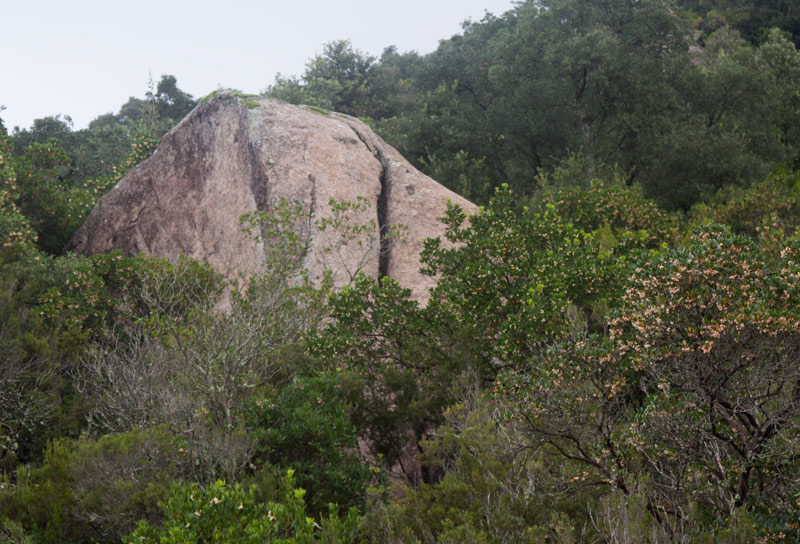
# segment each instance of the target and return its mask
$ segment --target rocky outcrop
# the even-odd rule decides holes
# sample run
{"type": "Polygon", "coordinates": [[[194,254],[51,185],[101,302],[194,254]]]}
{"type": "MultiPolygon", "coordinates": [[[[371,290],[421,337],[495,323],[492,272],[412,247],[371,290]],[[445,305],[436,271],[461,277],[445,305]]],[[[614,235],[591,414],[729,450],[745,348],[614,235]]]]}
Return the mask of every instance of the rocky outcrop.
{"type": "Polygon", "coordinates": [[[326,268],[333,271],[336,284],[344,285],[359,270],[373,276],[390,275],[412,291],[416,299],[424,301],[434,279],[419,274],[419,256],[422,238],[440,236],[444,230],[441,221],[449,199],[472,214],[477,207],[416,170],[410,163],[356,118],[311,108],[294,106],[269,99],[240,98],[237,94],[222,92],[203,102],[164,138],[153,155],[129,173],[99,203],[71,241],[69,250],[90,255],[118,248],[130,256],[141,252],[174,259],[180,252],[207,262],[229,278],[250,277],[262,269],[269,247],[244,235],[239,217],[258,210],[271,211],[282,199],[302,207],[304,219],[296,224],[311,241],[304,263],[313,277],[319,277],[326,268]],[[317,226],[322,218],[332,216],[330,200],[363,203],[349,214],[347,225],[320,231],[317,226]],[[399,242],[387,233],[406,230],[399,242]]]}

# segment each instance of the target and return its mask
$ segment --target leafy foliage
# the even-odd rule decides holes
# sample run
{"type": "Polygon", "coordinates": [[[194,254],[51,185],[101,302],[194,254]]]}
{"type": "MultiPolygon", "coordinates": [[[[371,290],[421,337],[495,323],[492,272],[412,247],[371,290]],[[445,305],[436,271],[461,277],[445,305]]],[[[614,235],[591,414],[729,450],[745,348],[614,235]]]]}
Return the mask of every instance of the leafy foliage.
{"type": "MultiPolygon", "coordinates": [[[[695,232],[688,250],[666,255],[637,271],[622,301],[622,316],[612,322],[611,338],[622,338],[628,330],[633,334],[620,342],[619,352],[634,359],[645,372],[643,387],[652,394],[651,405],[643,407],[652,432],[646,442],[660,449],[661,473],[677,486],[693,488],[699,499],[723,512],[746,503],[751,489],[786,485],[794,487],[798,475],[783,465],[794,455],[797,417],[800,413],[795,360],[800,346],[798,309],[797,240],[786,247],[776,268],[765,266],[763,257],[743,239],[733,237],[719,229],[711,228],[695,232]],[[663,455],[675,457],[669,464],[663,455]]],[[[654,454],[646,446],[642,449],[647,456],[654,454]]]]}
{"type": "Polygon", "coordinates": [[[707,204],[700,204],[692,209],[692,215],[697,222],[712,221],[728,225],[734,233],[747,236],[754,241],[773,258],[777,258],[789,239],[797,232],[800,215],[800,184],[796,174],[785,172],[777,172],[748,189],[732,188],[720,192],[713,201],[707,204]]]}
{"type": "Polygon", "coordinates": [[[564,222],[551,204],[538,214],[525,209],[518,213],[514,211],[512,192],[502,185],[488,205],[464,225],[466,218],[458,208],[450,208],[445,220],[447,247],[438,239],[427,240],[422,259],[426,267],[424,273],[442,275],[432,294],[431,311],[438,313],[437,319],[446,320],[454,319],[469,331],[474,348],[487,366],[482,371],[491,376],[507,364],[525,361],[547,345],[585,326],[585,319],[619,288],[615,271],[625,262],[600,249],[590,234],[564,222]]]}
{"type": "Polygon", "coordinates": [[[579,486],[604,483],[628,495],[634,482],[645,476],[655,485],[647,495],[649,508],[661,525],[676,534],[685,530],[694,503],[723,516],[746,503],[753,488],[787,501],[781,508],[791,509],[791,494],[798,478],[792,469],[798,413],[796,364],[797,337],[795,241],[784,249],[781,263],[773,268],[745,239],[735,237],[715,226],[696,231],[688,245],[649,259],[633,272],[616,317],[610,323],[610,336],[553,348],[523,372],[514,371],[503,377],[502,389],[512,401],[512,411],[524,421],[533,441],[581,467],[569,483],[579,486]]]}
{"type": "Polygon", "coordinates": [[[136,530],[126,538],[124,542],[167,543],[226,543],[231,542],[301,544],[317,542],[344,543],[353,541],[358,521],[357,514],[353,510],[340,520],[337,509],[332,506],[328,516],[322,519],[320,525],[305,514],[304,489],[294,487],[293,471],[288,471],[284,483],[284,491],[279,502],[258,503],[255,499],[255,489],[245,491],[239,484],[228,488],[223,481],[217,481],[202,489],[195,484],[174,488],[170,497],[163,505],[165,521],[163,527],[158,527],[142,522],[136,530]]]}
{"type": "Polygon", "coordinates": [[[677,2],[689,10],[658,0],[640,2],[567,0],[529,1],[519,2],[509,12],[466,24],[462,33],[442,42],[434,53],[423,56],[387,48],[378,60],[354,50],[349,42],[328,43],[323,53],[310,60],[301,78],[279,78],[265,92],[294,103],[304,103],[360,116],[376,127],[383,137],[428,174],[473,201],[488,203],[495,187],[508,182],[519,195],[531,195],[540,188],[540,180],[572,157],[580,157],[575,171],[583,185],[614,170],[626,184],[639,183],[645,195],[667,208],[687,210],[725,186],[748,186],[781,164],[796,168],[798,159],[798,100],[796,93],[800,55],[790,39],[764,25],[770,20],[794,32],[791,9],[760,6],[759,2],[677,2]],[[726,21],[743,32],[723,25],[697,23],[699,13],[712,17],[729,9],[740,15],[726,21]],[[694,33],[691,21],[703,29],[694,33]]]}
{"type": "Polygon", "coordinates": [[[11,140],[1,136],[0,146],[3,150],[0,161],[2,188],[2,215],[0,221],[5,246],[22,242],[36,242],[39,248],[52,254],[59,254],[75,231],[85,219],[98,201],[127,171],[149,155],[155,147],[155,141],[145,138],[133,138],[132,151],[121,163],[112,167],[111,172],[97,179],[89,179],[76,183],[70,176],[69,160],[59,140],[54,139],[44,143],[32,142],[21,155],[15,156],[9,153],[11,140]]]}
{"type": "Polygon", "coordinates": [[[554,501],[536,491],[548,477],[547,470],[552,470],[540,456],[530,450],[519,450],[523,440],[512,426],[500,426],[496,409],[486,395],[473,389],[465,394],[465,399],[447,410],[443,423],[424,443],[425,456],[428,462],[440,466],[445,473],[440,482],[422,484],[416,488],[395,485],[392,501],[388,504],[376,504],[365,518],[362,531],[369,542],[505,542],[511,539],[520,542],[572,542],[573,528],[570,520],[554,501]]]}
{"type": "Polygon", "coordinates": [[[675,217],[658,208],[654,202],[643,198],[638,188],[630,188],[618,185],[605,186],[599,183],[592,183],[588,188],[568,187],[562,188],[545,197],[543,202],[552,204],[556,213],[579,229],[589,232],[604,231],[600,234],[609,238],[598,240],[621,254],[636,248],[656,249],[663,244],[671,244],[677,236],[678,222],[675,217]]]}
{"type": "Polygon", "coordinates": [[[394,279],[386,278],[380,282],[361,274],[352,286],[332,295],[329,301],[331,322],[311,340],[311,349],[327,367],[341,372],[341,393],[353,405],[352,417],[374,459],[383,459],[388,467],[399,464],[395,475],[418,481],[422,476],[412,458],[410,465],[406,454],[410,438],[421,437],[438,419],[451,394],[447,385],[461,370],[459,361],[447,358],[447,347],[437,346],[435,334],[418,303],[411,298],[409,290],[401,288],[394,279]]]}
{"type": "Polygon", "coordinates": [[[358,116],[369,116],[372,103],[375,99],[370,86],[375,59],[353,48],[349,40],[340,40],[326,43],[322,54],[315,57],[307,63],[305,72],[300,79],[292,77],[287,78],[278,74],[274,84],[268,87],[265,92],[271,96],[295,104],[305,104],[358,116]]]}
{"type": "Polygon", "coordinates": [[[350,418],[349,411],[340,391],[340,380],[336,374],[325,373],[310,377],[298,377],[291,383],[283,387],[275,397],[257,398],[252,400],[247,419],[247,426],[256,443],[254,455],[251,462],[257,466],[262,464],[277,467],[282,471],[288,468],[294,471],[297,484],[307,490],[306,501],[309,512],[316,515],[326,512],[330,503],[335,504],[344,509],[363,505],[367,486],[375,476],[360,460],[354,452],[357,448],[357,431],[350,418]]]}
{"type": "Polygon", "coordinates": [[[148,431],[134,431],[117,435],[107,435],[96,441],[84,439],[74,442],[59,439],[48,446],[42,466],[37,468],[20,467],[13,484],[6,478],[0,491],[0,506],[5,516],[17,520],[33,535],[47,542],[109,541],[120,538],[135,527],[139,519],[158,520],[157,502],[168,497],[170,484],[182,474],[178,442],[169,432],[162,428],[148,431]]]}

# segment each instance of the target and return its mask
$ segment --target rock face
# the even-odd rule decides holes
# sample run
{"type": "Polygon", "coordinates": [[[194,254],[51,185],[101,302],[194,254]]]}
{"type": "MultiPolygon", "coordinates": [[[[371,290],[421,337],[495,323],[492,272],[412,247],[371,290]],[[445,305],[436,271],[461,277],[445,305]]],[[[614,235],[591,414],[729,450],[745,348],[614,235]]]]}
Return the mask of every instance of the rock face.
{"type": "Polygon", "coordinates": [[[271,212],[281,199],[302,206],[303,218],[296,226],[311,241],[303,263],[313,277],[319,277],[325,269],[332,269],[336,285],[345,285],[359,269],[374,277],[389,275],[411,290],[416,299],[424,302],[434,279],[419,274],[419,255],[422,238],[440,236],[445,231],[439,219],[444,215],[448,199],[472,215],[477,207],[416,170],[403,157],[356,118],[264,99],[241,99],[236,94],[222,92],[203,102],[164,138],[153,155],[129,173],[98,204],[70,242],[69,250],[84,254],[102,253],[118,248],[130,256],[141,252],[171,259],[182,253],[207,262],[229,278],[253,276],[264,266],[267,248],[243,233],[240,215],[261,210],[271,212]],[[343,227],[318,230],[321,218],[333,217],[329,200],[361,202],[343,227]],[[407,229],[402,241],[391,241],[387,234],[400,225],[407,229]]]}

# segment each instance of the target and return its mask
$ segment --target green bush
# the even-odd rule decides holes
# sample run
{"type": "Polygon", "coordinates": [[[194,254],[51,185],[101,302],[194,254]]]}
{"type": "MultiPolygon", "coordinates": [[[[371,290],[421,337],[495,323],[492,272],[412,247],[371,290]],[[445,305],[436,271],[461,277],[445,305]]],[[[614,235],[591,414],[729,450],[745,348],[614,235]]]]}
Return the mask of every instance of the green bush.
{"type": "Polygon", "coordinates": [[[259,544],[267,543],[302,544],[318,542],[349,544],[354,541],[359,519],[354,509],[340,519],[337,509],[332,506],[327,517],[323,517],[318,522],[307,516],[303,489],[296,487],[291,469],[283,481],[283,491],[280,502],[257,502],[255,489],[244,490],[241,485],[228,486],[220,480],[202,488],[195,484],[174,487],[168,500],[161,505],[165,520],[161,528],[143,520],[137,529],[122,542],[133,544],[225,544],[233,542],[259,544]]]}
{"type": "Polygon", "coordinates": [[[71,257],[53,258],[31,247],[26,248],[16,247],[0,253],[0,352],[0,436],[0,462],[5,469],[13,470],[16,462],[38,461],[48,440],[63,436],[78,436],[85,413],[85,399],[76,391],[72,380],[87,339],[106,324],[115,306],[114,291],[127,272],[127,260],[116,254],[91,257],[71,257]]]}
{"type": "MultiPolygon", "coordinates": [[[[446,421],[423,446],[427,463],[440,467],[445,472],[441,481],[413,487],[395,483],[389,502],[374,497],[362,525],[362,537],[369,542],[393,543],[398,542],[451,543],[462,542],[496,544],[507,542],[531,543],[550,542],[571,543],[573,524],[561,503],[538,492],[551,471],[558,469],[549,464],[547,458],[534,451],[519,448],[524,440],[514,425],[505,425],[499,421],[497,407],[486,394],[472,392],[464,402],[449,409],[445,416],[446,421]]],[[[574,498],[574,503],[584,498],[579,495],[574,498]]]]}
{"type": "Polygon", "coordinates": [[[571,187],[563,188],[545,196],[543,202],[555,205],[555,212],[576,228],[589,232],[604,230],[623,246],[616,249],[631,249],[636,247],[657,248],[664,243],[671,244],[676,239],[678,223],[675,217],[657,207],[656,203],[643,197],[638,187],[630,187],[622,185],[605,185],[594,181],[588,188],[571,187]]]}
{"type": "Polygon", "coordinates": [[[404,467],[399,461],[406,454],[410,442],[417,439],[441,420],[441,413],[452,400],[452,393],[464,368],[464,358],[450,355],[459,350],[463,344],[438,342],[443,331],[410,296],[410,292],[388,277],[379,282],[360,273],[353,285],[331,296],[329,303],[330,321],[325,328],[311,338],[311,349],[330,370],[340,371],[341,394],[352,406],[352,418],[373,460],[383,460],[385,468],[400,467],[396,475],[414,480],[420,477],[416,463],[404,467]]]}
{"type": "Polygon", "coordinates": [[[777,171],[761,182],[746,189],[731,187],[718,192],[714,199],[707,203],[697,205],[690,212],[695,223],[712,222],[723,223],[729,226],[734,233],[748,236],[755,241],[774,256],[778,255],[785,245],[787,239],[797,232],[800,225],[800,172],[783,171],[777,171]]]}
{"type": "Polygon", "coordinates": [[[20,466],[14,480],[6,478],[0,487],[0,510],[10,520],[19,524],[30,533],[48,542],[71,542],[114,541],[133,529],[139,519],[157,520],[161,516],[156,504],[168,496],[171,484],[181,476],[181,444],[165,428],[138,430],[118,435],[109,435],[96,440],[83,439],[78,441],[57,440],[48,445],[42,465],[34,468],[20,466]]]}
{"type": "Polygon", "coordinates": [[[375,476],[359,459],[355,428],[349,417],[349,407],[338,390],[340,380],[336,373],[325,373],[311,377],[299,377],[283,388],[275,398],[254,398],[250,403],[247,420],[248,432],[256,441],[255,454],[252,462],[258,466],[270,466],[279,471],[293,470],[298,484],[308,491],[306,498],[309,511],[314,515],[327,511],[329,502],[344,508],[363,506],[367,486],[375,476]]]}

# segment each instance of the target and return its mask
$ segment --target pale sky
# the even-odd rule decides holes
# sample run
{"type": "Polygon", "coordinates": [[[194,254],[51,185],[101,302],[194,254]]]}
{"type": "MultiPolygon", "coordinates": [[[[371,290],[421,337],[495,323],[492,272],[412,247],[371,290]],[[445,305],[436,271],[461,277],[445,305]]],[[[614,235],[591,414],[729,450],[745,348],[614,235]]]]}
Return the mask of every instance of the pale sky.
{"type": "Polygon", "coordinates": [[[0,115],[9,131],[16,125],[27,129],[35,118],[59,114],[71,116],[75,129],[85,128],[97,115],[116,111],[131,96],[144,97],[150,73],[157,83],[163,73],[177,77],[178,87],[198,98],[221,86],[256,94],[274,81],[275,74],[300,75],[308,58],[320,53],[326,42],[349,38],[356,49],[378,57],[386,46],[395,45],[400,52],[415,51],[421,54],[433,51],[441,40],[460,32],[463,20],[480,21],[487,12],[500,15],[513,7],[514,0],[261,0],[138,0],[126,3],[115,0],[0,0],[0,105],[7,107],[0,115]]]}

